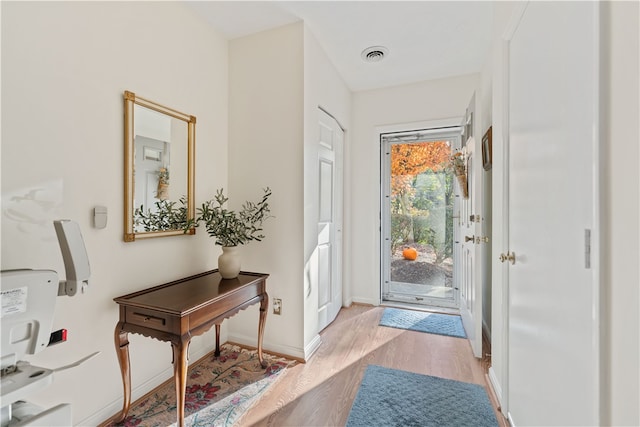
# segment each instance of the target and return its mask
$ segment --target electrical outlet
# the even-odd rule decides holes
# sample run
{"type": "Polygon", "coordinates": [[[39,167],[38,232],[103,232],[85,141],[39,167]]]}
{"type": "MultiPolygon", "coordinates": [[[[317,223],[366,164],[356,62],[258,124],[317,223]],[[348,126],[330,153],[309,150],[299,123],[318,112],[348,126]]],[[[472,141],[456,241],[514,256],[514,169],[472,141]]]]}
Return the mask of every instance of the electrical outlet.
{"type": "Polygon", "coordinates": [[[273,303],[273,314],[278,315],[282,314],[281,313],[282,307],[282,300],[278,298],[274,298],[273,303]]]}

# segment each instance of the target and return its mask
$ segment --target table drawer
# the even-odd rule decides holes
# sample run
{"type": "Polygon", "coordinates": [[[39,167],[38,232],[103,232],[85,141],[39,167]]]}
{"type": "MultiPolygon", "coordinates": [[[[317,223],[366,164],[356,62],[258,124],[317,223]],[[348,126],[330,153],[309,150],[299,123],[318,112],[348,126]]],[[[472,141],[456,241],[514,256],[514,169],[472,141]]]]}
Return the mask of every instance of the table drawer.
{"type": "Polygon", "coordinates": [[[150,310],[133,307],[126,307],[126,323],[133,324],[156,330],[170,332],[172,331],[173,319],[171,316],[164,313],[160,313],[150,310]]]}

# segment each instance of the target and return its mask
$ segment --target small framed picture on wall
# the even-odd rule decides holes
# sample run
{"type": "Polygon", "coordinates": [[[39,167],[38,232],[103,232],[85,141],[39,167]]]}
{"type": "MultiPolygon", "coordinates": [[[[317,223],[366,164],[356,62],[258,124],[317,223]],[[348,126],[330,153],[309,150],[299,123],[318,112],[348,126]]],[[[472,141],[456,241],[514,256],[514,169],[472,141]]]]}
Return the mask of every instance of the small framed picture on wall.
{"type": "Polygon", "coordinates": [[[482,151],[483,169],[489,171],[492,167],[492,127],[489,128],[482,138],[482,151]]]}

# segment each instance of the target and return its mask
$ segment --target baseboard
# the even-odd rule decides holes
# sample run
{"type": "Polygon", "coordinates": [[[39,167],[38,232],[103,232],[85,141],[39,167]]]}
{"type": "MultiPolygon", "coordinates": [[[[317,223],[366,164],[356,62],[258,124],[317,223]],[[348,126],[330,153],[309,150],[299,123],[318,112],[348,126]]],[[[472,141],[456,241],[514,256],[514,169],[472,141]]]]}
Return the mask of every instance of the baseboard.
{"type": "MultiPolygon", "coordinates": [[[[290,346],[274,344],[270,343],[271,344],[263,344],[263,351],[272,352],[289,358],[300,360],[306,360],[305,355],[305,350],[300,348],[290,346]]],[[[227,337],[228,341],[237,343],[243,346],[254,348],[256,347],[256,338],[253,336],[247,336],[239,334],[229,333],[227,337]]]]}
{"type": "Polygon", "coordinates": [[[381,301],[372,299],[366,298],[361,298],[355,297],[351,299],[353,303],[368,305],[375,306],[379,306],[381,301]]]}
{"type": "Polygon", "coordinates": [[[496,376],[495,371],[492,366],[491,368],[490,366],[488,374],[489,381],[489,385],[501,409],[503,407],[502,390],[499,382],[496,376]]]}
{"type": "Polygon", "coordinates": [[[320,346],[322,344],[322,340],[320,336],[321,335],[316,335],[312,341],[309,344],[305,346],[305,351],[304,349],[305,356],[304,360],[308,362],[309,359],[315,352],[320,346]]]}
{"type": "MultiPolygon", "coordinates": [[[[131,394],[132,394],[131,403],[151,392],[165,382],[171,379],[174,374],[172,365],[138,386],[132,387],[131,394]]],[[[98,411],[86,418],[78,422],[77,426],[97,426],[112,417],[116,414],[121,411],[123,404],[123,397],[122,395],[98,411]]],[[[198,360],[215,349],[203,346],[199,349],[189,353],[189,359],[194,361],[198,360]]]]}

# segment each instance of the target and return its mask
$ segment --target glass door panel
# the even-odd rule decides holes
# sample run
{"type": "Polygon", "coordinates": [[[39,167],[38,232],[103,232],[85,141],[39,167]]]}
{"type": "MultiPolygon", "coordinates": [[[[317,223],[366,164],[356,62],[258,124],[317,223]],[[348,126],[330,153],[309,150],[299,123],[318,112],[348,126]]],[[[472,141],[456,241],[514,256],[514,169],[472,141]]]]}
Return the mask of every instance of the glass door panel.
{"type": "Polygon", "coordinates": [[[455,196],[453,177],[448,164],[456,138],[438,138],[437,134],[424,135],[416,131],[413,135],[406,133],[384,135],[382,139],[385,182],[383,190],[383,273],[383,300],[457,308],[457,295],[453,278],[453,246],[454,235],[453,218],[455,196]]]}

